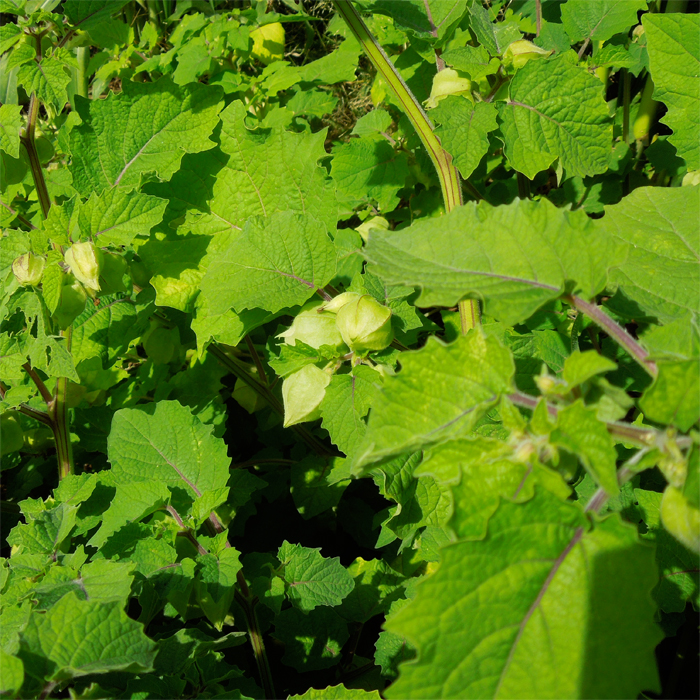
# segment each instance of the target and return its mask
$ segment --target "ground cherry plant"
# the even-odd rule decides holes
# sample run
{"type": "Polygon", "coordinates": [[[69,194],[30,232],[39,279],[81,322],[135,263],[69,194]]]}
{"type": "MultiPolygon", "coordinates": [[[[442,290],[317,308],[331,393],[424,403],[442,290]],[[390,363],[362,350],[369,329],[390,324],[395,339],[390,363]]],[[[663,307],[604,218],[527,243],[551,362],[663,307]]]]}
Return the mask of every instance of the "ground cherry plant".
{"type": "Polygon", "coordinates": [[[26,698],[696,698],[700,531],[700,265],[700,15],[696,4],[675,0],[0,0],[0,385],[2,552],[0,563],[0,696],[26,698]]]}

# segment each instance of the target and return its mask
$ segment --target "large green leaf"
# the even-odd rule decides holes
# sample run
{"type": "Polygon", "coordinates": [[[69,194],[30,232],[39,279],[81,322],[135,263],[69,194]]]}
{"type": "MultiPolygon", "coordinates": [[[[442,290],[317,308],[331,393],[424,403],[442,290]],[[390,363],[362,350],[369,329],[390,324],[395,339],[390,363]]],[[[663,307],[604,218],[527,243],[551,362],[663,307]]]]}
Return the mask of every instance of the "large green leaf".
{"type": "Polygon", "coordinates": [[[440,570],[419,585],[417,597],[387,622],[387,629],[408,638],[418,646],[418,661],[402,665],[398,682],[387,692],[390,698],[611,698],[636,697],[643,689],[658,692],[658,680],[653,649],[663,635],[653,621],[654,608],[648,595],[656,580],[653,551],[637,542],[636,530],[612,515],[592,529],[581,508],[540,492],[529,502],[521,505],[504,502],[489,523],[488,536],[482,541],[461,541],[442,548],[440,570]]]}
{"type": "Polygon", "coordinates": [[[700,420],[700,366],[697,359],[682,361],[661,361],[657,362],[658,374],[653,384],[644,392],[639,404],[646,417],[653,421],[676,426],[683,431],[687,431],[700,420]]]}
{"type": "Polygon", "coordinates": [[[409,452],[467,434],[487,409],[496,402],[501,394],[511,390],[514,368],[511,354],[494,338],[484,336],[480,331],[475,331],[447,345],[431,336],[423,349],[401,354],[402,369],[396,377],[387,379],[372,406],[366,435],[356,454],[355,466],[360,466],[404,452],[409,452]]]}
{"type": "Polygon", "coordinates": [[[453,156],[454,162],[465,179],[469,177],[487,152],[489,143],[488,134],[498,128],[496,108],[491,103],[481,102],[474,105],[467,99],[450,95],[431,111],[431,117],[441,125],[435,130],[444,148],[453,156]]]}
{"type": "Polygon", "coordinates": [[[467,4],[459,0],[362,0],[362,6],[369,12],[388,15],[401,28],[409,31],[416,36],[426,40],[441,39],[450,28],[461,19],[467,9],[467,4]]]}
{"type": "Polygon", "coordinates": [[[225,487],[228,480],[230,461],[224,441],[212,435],[213,426],[202,423],[188,408],[175,401],[160,401],[155,406],[144,409],[121,409],[115,413],[108,441],[108,452],[114,478],[119,482],[140,482],[148,480],[156,480],[168,486],[184,489],[191,497],[199,497],[204,492],[225,487]]]}
{"type": "Polygon", "coordinates": [[[35,613],[30,616],[27,626],[20,634],[20,649],[18,654],[25,664],[25,684],[21,693],[29,698],[31,693],[40,691],[45,680],[62,681],[91,674],[118,671],[141,673],[150,671],[155,657],[155,643],[146,637],[140,624],[129,618],[118,602],[107,603],[80,600],[75,593],[65,596],[45,614],[35,613]]]}
{"type": "Polygon", "coordinates": [[[204,151],[214,147],[214,142],[209,138],[218,121],[218,114],[223,105],[219,88],[196,83],[181,87],[175,85],[165,77],[153,83],[138,83],[124,80],[121,94],[110,93],[105,99],[88,102],[78,101],[78,111],[84,122],[70,131],[71,165],[74,186],[84,196],[115,186],[131,189],[138,188],[144,176],[167,180],[179,169],[183,154],[204,151]]]}
{"type": "Polygon", "coordinates": [[[197,561],[199,568],[195,589],[197,600],[211,623],[221,632],[222,628],[235,594],[236,575],[243,568],[239,560],[239,552],[231,546],[222,551],[219,556],[208,554],[198,557],[197,561]]]}
{"type": "Polygon", "coordinates": [[[612,126],[600,81],[584,68],[573,64],[567,55],[543,60],[531,60],[515,74],[510,85],[509,101],[498,104],[499,118],[506,157],[511,166],[531,179],[539,172],[548,168],[558,156],[567,175],[586,176],[604,172],[608,169],[608,159],[612,149],[612,126]]]}
{"type": "Polygon", "coordinates": [[[626,32],[633,25],[637,23],[637,15],[638,11],[647,9],[647,0],[569,0],[561,7],[561,16],[564,27],[572,43],[591,40],[604,41],[619,33],[626,32]]]}
{"type": "Polygon", "coordinates": [[[566,289],[591,299],[605,288],[609,269],[624,261],[626,246],[610,237],[581,212],[566,212],[545,201],[516,201],[512,204],[495,208],[485,203],[469,203],[440,218],[428,219],[396,232],[371,231],[365,253],[371,269],[389,283],[421,287],[421,293],[416,302],[418,306],[450,306],[467,296],[484,298],[487,312],[507,324],[517,323],[527,318],[546,302],[559,296],[566,289]]]}
{"type": "Polygon", "coordinates": [[[266,218],[258,217],[249,221],[240,235],[231,235],[230,244],[212,261],[201,284],[202,290],[207,297],[210,311],[215,314],[223,313],[232,307],[237,313],[247,309],[261,308],[275,313],[283,308],[302,304],[315,294],[316,288],[323,288],[333,277],[336,267],[336,252],[323,224],[314,218],[289,212],[278,212],[266,218]]]}
{"type": "MultiPolygon", "coordinates": [[[[634,318],[647,317],[667,323],[690,314],[697,316],[700,312],[700,297],[696,291],[700,286],[700,230],[697,223],[700,219],[700,186],[673,188],[638,188],[618,204],[607,207],[605,216],[600,223],[610,236],[629,244],[627,258],[611,272],[610,282],[618,287],[625,300],[619,310],[634,318]]],[[[616,308],[617,299],[613,299],[611,307],[616,308]]]]}
{"type": "Polygon", "coordinates": [[[654,83],[654,98],[666,104],[668,111],[661,121],[669,126],[674,132],[668,139],[676,148],[680,156],[685,159],[690,170],[700,170],[700,113],[697,107],[700,97],[700,16],[696,14],[648,14],[643,15],[642,23],[648,38],[648,46],[650,70],[654,83]]]}

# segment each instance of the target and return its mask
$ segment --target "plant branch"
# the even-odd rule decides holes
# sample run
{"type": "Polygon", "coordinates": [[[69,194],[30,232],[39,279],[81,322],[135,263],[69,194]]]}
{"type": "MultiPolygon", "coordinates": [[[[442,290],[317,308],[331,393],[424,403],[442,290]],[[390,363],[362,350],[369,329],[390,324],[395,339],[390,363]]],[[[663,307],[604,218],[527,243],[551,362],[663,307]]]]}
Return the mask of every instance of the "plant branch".
{"type": "Polygon", "coordinates": [[[53,396],[37,373],[27,361],[22,367],[32,380],[37,387],[42,398],[48,405],[53,401],[53,396]]]}
{"type": "Polygon", "coordinates": [[[266,386],[270,386],[261,360],[249,335],[245,336],[245,342],[257,369],[259,380],[266,386]]]}
{"type": "Polygon", "coordinates": [[[32,93],[30,100],[27,124],[26,128],[20,139],[27,153],[34,182],[43,217],[47,218],[51,203],[43,171],[36,148],[35,141],[35,131],[40,105],[35,93],[32,93]]]}
{"type": "Polygon", "coordinates": [[[542,0],[535,0],[536,12],[536,37],[539,37],[541,31],[542,15],[542,0]]]}
{"type": "MultiPolygon", "coordinates": [[[[28,417],[36,420],[49,427],[53,427],[53,423],[49,414],[45,412],[31,407],[23,403],[16,408],[19,412],[28,417]]],[[[8,389],[4,384],[0,383],[0,399],[4,400],[8,389]]]]}
{"type": "MultiPolygon", "coordinates": [[[[642,448],[658,447],[663,450],[669,438],[665,432],[651,427],[640,427],[621,422],[604,422],[608,432],[615,438],[622,442],[633,443],[642,448]]],[[[513,404],[533,411],[541,398],[528,395],[522,392],[516,391],[506,396],[513,404]]],[[[679,448],[689,448],[692,444],[692,438],[685,436],[677,436],[672,438],[679,448]]],[[[560,409],[550,403],[546,402],[547,413],[556,420],[560,409]]]]}
{"type": "MultiPolygon", "coordinates": [[[[59,474],[59,480],[74,472],[74,464],[72,446],[70,434],[70,419],[67,401],[68,383],[68,377],[58,377],[56,384],[56,392],[48,406],[56,445],[59,474]]],[[[70,353],[72,341],[72,327],[69,327],[63,334],[66,340],[66,350],[70,353]]]]}
{"type": "Polygon", "coordinates": [[[0,206],[2,206],[23,224],[29,228],[35,230],[37,227],[24,217],[16,212],[15,210],[0,200],[0,206]]]}
{"type": "Polygon", "coordinates": [[[607,333],[633,357],[653,379],[658,375],[658,369],[655,363],[648,359],[648,352],[622,327],[596,305],[574,295],[564,296],[565,301],[581,312],[585,314],[607,333]]]}

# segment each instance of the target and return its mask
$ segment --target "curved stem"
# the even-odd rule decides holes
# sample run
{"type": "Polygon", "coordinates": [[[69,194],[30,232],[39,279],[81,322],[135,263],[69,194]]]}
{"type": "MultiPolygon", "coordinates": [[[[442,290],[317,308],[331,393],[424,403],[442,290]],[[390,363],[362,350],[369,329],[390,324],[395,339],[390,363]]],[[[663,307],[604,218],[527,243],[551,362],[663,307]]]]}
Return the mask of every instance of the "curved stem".
{"type": "Polygon", "coordinates": [[[585,314],[607,333],[633,357],[653,379],[658,375],[658,369],[654,361],[648,359],[648,352],[622,327],[596,305],[574,295],[564,297],[564,300],[579,311],[585,314]]]}

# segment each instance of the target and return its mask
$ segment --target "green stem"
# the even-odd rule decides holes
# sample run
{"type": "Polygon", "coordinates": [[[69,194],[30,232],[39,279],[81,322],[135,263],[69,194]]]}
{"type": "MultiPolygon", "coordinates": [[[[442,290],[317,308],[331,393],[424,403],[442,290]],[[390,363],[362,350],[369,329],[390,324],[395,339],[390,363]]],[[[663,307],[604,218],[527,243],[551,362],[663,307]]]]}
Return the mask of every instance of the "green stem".
{"type": "Polygon", "coordinates": [[[51,203],[43,171],[36,148],[35,141],[35,133],[39,110],[40,105],[35,93],[31,95],[26,129],[21,137],[21,141],[27,153],[30,165],[31,172],[37,193],[37,197],[42,211],[43,219],[47,218],[51,203]]]}
{"type": "Polygon", "coordinates": [[[78,47],[76,51],[78,65],[77,76],[76,94],[86,98],[88,97],[88,67],[90,56],[90,51],[89,47],[78,47]]]}
{"type": "Polygon", "coordinates": [[[237,577],[237,581],[240,590],[236,590],[235,597],[242,609],[246,618],[249,636],[260,678],[266,700],[273,700],[277,697],[274,686],[272,674],[255,610],[257,599],[252,596],[244,577],[239,570],[237,577]]]}
{"type": "MultiPolygon", "coordinates": [[[[74,473],[73,453],[70,435],[70,420],[67,402],[68,378],[60,377],[57,381],[55,394],[49,405],[49,414],[52,420],[52,427],[56,444],[59,476],[59,481],[70,474],[74,473]]],[[[64,334],[67,346],[66,351],[70,352],[72,336],[72,326],[64,334]]]]}
{"type": "Polygon", "coordinates": [[[636,141],[648,141],[651,128],[656,112],[658,104],[652,97],[654,90],[654,84],[651,76],[648,76],[643,90],[633,128],[633,134],[636,141]]]}
{"type": "MultiPolygon", "coordinates": [[[[452,156],[445,151],[434,131],[434,126],[390,59],[368,28],[350,0],[333,0],[334,7],[353,33],[374,66],[393,92],[420,138],[430,157],[437,172],[441,187],[446,213],[463,204],[462,190],[459,174],[452,162],[452,156]]],[[[469,300],[464,304],[459,305],[462,327],[470,327],[470,319],[480,319],[477,300],[469,300]]],[[[477,201],[483,198],[472,184],[465,180],[466,187],[477,201]]]]}
{"type": "Polygon", "coordinates": [[[629,144],[630,128],[630,110],[631,88],[631,75],[628,69],[624,68],[621,71],[623,82],[623,137],[624,143],[629,144]]]}
{"type": "Polygon", "coordinates": [[[519,199],[525,200],[530,198],[530,180],[522,173],[516,171],[518,194],[519,199]]]}

